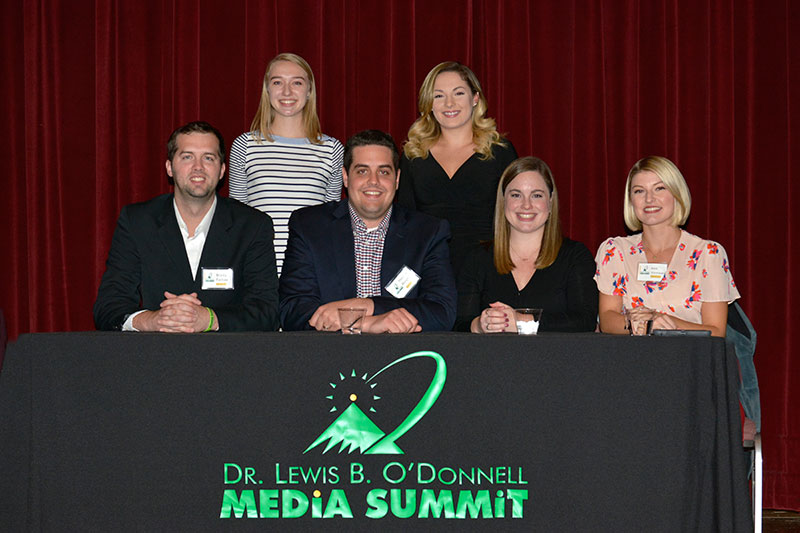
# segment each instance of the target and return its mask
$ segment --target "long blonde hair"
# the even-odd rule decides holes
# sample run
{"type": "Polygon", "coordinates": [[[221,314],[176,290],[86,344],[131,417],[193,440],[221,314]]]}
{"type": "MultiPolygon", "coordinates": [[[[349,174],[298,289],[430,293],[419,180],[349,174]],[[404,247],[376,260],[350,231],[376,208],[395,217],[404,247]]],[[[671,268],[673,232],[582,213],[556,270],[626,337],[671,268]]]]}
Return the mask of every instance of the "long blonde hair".
{"type": "Polygon", "coordinates": [[[303,122],[304,132],[309,141],[316,144],[322,144],[322,131],[316,109],[316,91],[314,75],[309,64],[301,57],[293,53],[281,53],[271,60],[267,67],[263,80],[261,96],[259,106],[250,127],[252,136],[256,143],[261,144],[263,139],[272,142],[273,138],[270,131],[275,112],[271,105],[268,90],[271,69],[277,62],[286,61],[293,63],[298,66],[305,72],[309,85],[309,94],[307,102],[303,109],[303,122]]]}
{"type": "Polygon", "coordinates": [[[560,224],[557,189],[549,166],[541,159],[529,156],[518,159],[510,163],[502,175],[497,190],[494,223],[494,261],[497,272],[501,274],[509,274],[515,267],[510,255],[510,225],[505,215],[505,192],[510,182],[520,174],[526,172],[537,172],[542,176],[550,194],[550,213],[544,227],[544,233],[539,253],[536,262],[536,269],[543,269],[553,264],[557,256],[563,241],[563,236],[560,224]]]}
{"type": "Polygon", "coordinates": [[[420,116],[411,126],[408,133],[408,139],[404,146],[405,155],[409,158],[427,158],[431,147],[441,137],[441,129],[432,112],[434,92],[434,84],[438,75],[444,72],[455,72],[468,84],[472,94],[478,94],[478,102],[473,109],[472,118],[473,141],[476,146],[476,151],[483,160],[493,159],[492,148],[495,144],[504,144],[502,137],[497,131],[495,119],[485,116],[488,108],[482,88],[475,74],[466,66],[457,62],[450,61],[441,63],[435,67],[428,73],[419,90],[418,107],[420,116]]]}

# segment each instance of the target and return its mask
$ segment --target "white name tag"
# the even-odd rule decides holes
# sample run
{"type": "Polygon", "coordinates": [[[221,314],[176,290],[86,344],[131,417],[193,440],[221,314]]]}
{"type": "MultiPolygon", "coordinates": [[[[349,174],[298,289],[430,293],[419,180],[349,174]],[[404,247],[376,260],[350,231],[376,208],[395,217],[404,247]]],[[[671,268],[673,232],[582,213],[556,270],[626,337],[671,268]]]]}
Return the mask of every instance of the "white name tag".
{"type": "Polygon", "coordinates": [[[202,290],[234,290],[234,276],[232,268],[202,268],[202,290]]]}
{"type": "Polygon", "coordinates": [[[397,298],[404,298],[417,284],[421,278],[418,274],[408,267],[404,265],[392,280],[387,284],[386,289],[391,295],[397,298]]]}
{"type": "Polygon", "coordinates": [[[665,263],[638,263],[638,269],[637,280],[641,282],[645,282],[649,281],[654,282],[658,282],[663,279],[667,272],[668,265],[665,263]]]}

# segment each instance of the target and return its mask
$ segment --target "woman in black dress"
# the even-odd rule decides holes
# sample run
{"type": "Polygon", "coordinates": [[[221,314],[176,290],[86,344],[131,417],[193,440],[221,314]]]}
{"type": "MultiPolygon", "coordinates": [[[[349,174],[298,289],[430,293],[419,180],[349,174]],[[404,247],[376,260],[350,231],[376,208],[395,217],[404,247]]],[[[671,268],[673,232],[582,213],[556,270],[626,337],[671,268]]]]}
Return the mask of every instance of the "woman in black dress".
{"type": "Polygon", "coordinates": [[[491,239],[495,192],[500,177],[507,165],[517,157],[514,146],[497,132],[495,120],[486,116],[487,104],[479,81],[469,68],[456,62],[446,62],[438,65],[429,72],[420,88],[418,105],[420,116],[410,128],[400,164],[399,204],[446,220],[450,223],[452,235],[450,245],[451,261],[457,274],[468,250],[482,240],[491,239]]]}
{"type": "Polygon", "coordinates": [[[502,175],[496,194],[493,243],[475,248],[466,259],[458,280],[458,310],[455,330],[479,333],[516,332],[513,309],[523,307],[544,309],[538,331],[594,331],[597,322],[598,292],[594,281],[595,263],[592,254],[583,244],[563,237],[561,232],[557,191],[550,169],[543,160],[533,157],[525,157],[512,162],[502,175]]]}

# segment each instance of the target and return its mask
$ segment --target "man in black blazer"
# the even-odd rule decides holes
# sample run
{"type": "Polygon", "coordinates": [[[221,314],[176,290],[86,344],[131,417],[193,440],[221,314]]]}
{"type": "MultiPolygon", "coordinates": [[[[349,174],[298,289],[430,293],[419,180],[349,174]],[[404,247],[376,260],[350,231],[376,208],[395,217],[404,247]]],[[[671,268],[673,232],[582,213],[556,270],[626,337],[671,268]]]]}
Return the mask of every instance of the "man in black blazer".
{"type": "Polygon", "coordinates": [[[167,145],[166,169],[175,193],[162,195],[147,202],[125,206],[121,211],[94,307],[95,325],[100,330],[120,330],[179,332],[230,331],[269,331],[278,329],[277,274],[273,243],[273,226],[269,216],[234,200],[218,196],[216,191],[225,171],[225,144],[219,131],[206,122],[193,122],[173,131],[167,145]]]}
{"type": "Polygon", "coordinates": [[[399,181],[399,154],[393,140],[388,134],[375,130],[368,130],[352,136],[345,145],[343,177],[349,199],[299,209],[292,214],[289,224],[289,238],[280,283],[281,319],[284,330],[316,329],[322,331],[335,331],[341,329],[337,308],[366,308],[362,331],[375,333],[450,330],[455,320],[456,290],[448,253],[449,226],[445,221],[395,205],[393,201],[399,181]]]}

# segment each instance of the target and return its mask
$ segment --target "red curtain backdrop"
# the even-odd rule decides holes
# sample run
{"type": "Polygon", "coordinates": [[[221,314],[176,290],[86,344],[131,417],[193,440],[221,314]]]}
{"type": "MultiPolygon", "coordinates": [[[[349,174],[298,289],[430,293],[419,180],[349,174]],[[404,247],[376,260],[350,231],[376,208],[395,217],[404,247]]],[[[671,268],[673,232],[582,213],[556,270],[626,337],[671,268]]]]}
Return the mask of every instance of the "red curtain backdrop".
{"type": "Polygon", "coordinates": [[[416,114],[417,91],[424,76],[439,61],[455,59],[471,66],[483,83],[492,115],[522,155],[536,154],[551,164],[560,192],[566,233],[595,249],[606,236],[623,234],[622,197],[627,170],[643,155],[662,154],[675,161],[686,177],[695,200],[687,230],[720,242],[727,248],[744,307],[758,330],[757,366],[762,394],[766,507],[800,509],[800,365],[797,356],[800,324],[789,303],[799,298],[800,262],[792,259],[799,219],[792,206],[796,163],[800,158],[800,2],[793,0],[589,0],[553,1],[439,0],[434,1],[310,0],[296,1],[152,0],[7,0],[1,4],[0,153],[6,166],[0,198],[1,300],[12,339],[25,332],[93,330],[91,310],[120,206],[168,191],[164,168],[166,138],[175,127],[194,119],[204,119],[219,127],[229,142],[248,128],[258,102],[265,65],[277,52],[294,51],[309,60],[317,78],[322,130],[342,140],[363,127],[386,129],[401,143],[416,114]]]}

